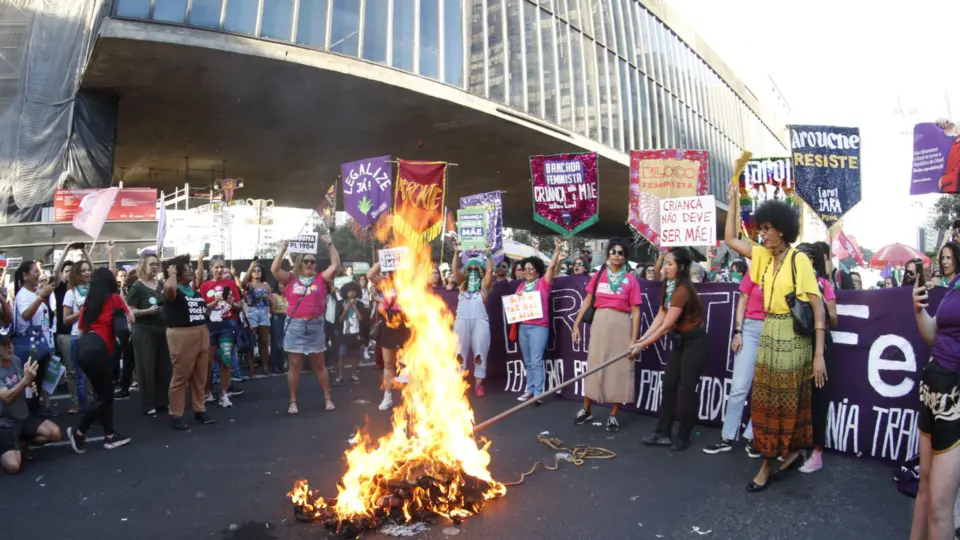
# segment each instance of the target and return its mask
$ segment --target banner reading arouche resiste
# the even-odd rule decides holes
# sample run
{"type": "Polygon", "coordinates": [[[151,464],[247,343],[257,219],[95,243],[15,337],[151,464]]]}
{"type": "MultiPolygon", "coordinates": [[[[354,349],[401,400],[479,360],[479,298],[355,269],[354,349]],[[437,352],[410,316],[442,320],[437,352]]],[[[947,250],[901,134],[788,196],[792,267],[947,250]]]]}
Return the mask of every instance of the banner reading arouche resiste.
{"type": "Polygon", "coordinates": [[[910,195],[917,195],[933,193],[960,193],[960,183],[958,177],[958,168],[960,168],[960,139],[954,135],[955,126],[948,125],[946,129],[935,123],[921,123],[914,126],[913,158],[910,195]]]}
{"type": "MultiPolygon", "coordinates": [[[[855,455],[899,462],[918,455],[918,391],[920,376],[930,352],[913,322],[910,288],[895,288],[870,291],[837,291],[839,325],[830,331],[835,345],[828,368],[828,391],[827,448],[855,455]]],[[[697,285],[705,310],[710,354],[707,368],[699,383],[698,422],[715,426],[722,423],[732,379],[734,356],[729,346],[733,334],[738,286],[732,283],[697,285]]],[[[567,276],[555,278],[548,303],[551,331],[544,357],[547,391],[586,371],[590,335],[588,325],[581,326],[581,342],[572,341],[572,327],[585,296],[587,276],[567,276]]],[[[524,363],[517,342],[508,342],[508,326],[503,317],[502,296],[516,293],[516,283],[495,284],[486,305],[492,332],[487,374],[487,388],[519,393],[525,389],[524,363]]],[[[664,370],[672,346],[666,337],[645,351],[635,366],[636,401],[625,409],[652,416],[660,412],[664,370]]],[[[642,285],[641,332],[646,330],[659,309],[660,282],[644,281],[642,285]]],[[[562,397],[582,402],[583,381],[563,389],[562,397]]],[[[439,292],[450,308],[456,310],[457,291],[439,292]]],[[[945,289],[933,290],[929,310],[934,313],[945,289]]],[[[706,444],[714,442],[701,437],[696,444],[706,444]]],[[[621,424],[628,425],[630,417],[620,417],[621,424]]],[[[743,419],[746,424],[749,405],[743,419]]]]}
{"type": "Polygon", "coordinates": [[[390,156],[382,156],[341,164],[341,172],[343,191],[344,209],[354,220],[359,227],[364,228],[374,224],[379,217],[390,208],[392,191],[392,168],[390,162],[390,156]]]}
{"type": "Polygon", "coordinates": [[[399,159],[398,163],[393,228],[395,235],[399,234],[407,238],[415,248],[434,239],[441,231],[444,224],[444,202],[447,162],[431,162],[409,161],[399,159]]]}
{"type": "Polygon", "coordinates": [[[647,151],[630,151],[630,195],[628,221],[632,228],[656,247],[660,247],[660,199],[700,196],[706,194],[708,177],[708,152],[700,150],[686,150],[667,149],[647,151]]]}
{"type": "Polygon", "coordinates": [[[831,227],[861,200],[860,129],[828,126],[795,126],[789,126],[792,150],[792,161],[797,194],[814,210],[827,227],[831,227]]]}
{"type": "Polygon", "coordinates": [[[530,159],[534,220],[565,237],[572,237],[598,221],[598,208],[599,190],[597,153],[581,153],[579,154],[561,154],[546,156],[534,156],[530,159]]]}
{"type": "MultiPolygon", "coordinates": [[[[460,209],[475,208],[482,208],[486,212],[487,238],[494,264],[498,264],[504,259],[503,246],[503,236],[502,195],[500,191],[495,191],[460,197],[460,209]]],[[[467,250],[462,253],[462,263],[466,262],[469,258],[482,255],[482,251],[471,251],[467,250]]]]}
{"type": "Polygon", "coordinates": [[[753,219],[754,212],[759,205],[769,200],[780,200],[790,204],[799,215],[800,209],[795,193],[791,162],[789,157],[781,158],[763,158],[747,160],[739,179],[741,228],[745,236],[754,242],[758,241],[757,226],[753,219]]]}

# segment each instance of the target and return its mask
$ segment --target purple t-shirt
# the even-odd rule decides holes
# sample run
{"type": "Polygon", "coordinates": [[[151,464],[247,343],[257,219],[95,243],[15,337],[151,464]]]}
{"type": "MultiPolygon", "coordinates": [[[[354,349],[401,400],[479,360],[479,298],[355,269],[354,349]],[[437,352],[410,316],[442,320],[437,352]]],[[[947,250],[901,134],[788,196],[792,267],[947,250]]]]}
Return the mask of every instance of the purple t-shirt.
{"type": "Polygon", "coordinates": [[[960,292],[955,287],[960,276],[952,280],[936,312],[936,320],[938,331],[931,353],[934,359],[940,363],[943,367],[954,372],[960,372],[960,292]]]}

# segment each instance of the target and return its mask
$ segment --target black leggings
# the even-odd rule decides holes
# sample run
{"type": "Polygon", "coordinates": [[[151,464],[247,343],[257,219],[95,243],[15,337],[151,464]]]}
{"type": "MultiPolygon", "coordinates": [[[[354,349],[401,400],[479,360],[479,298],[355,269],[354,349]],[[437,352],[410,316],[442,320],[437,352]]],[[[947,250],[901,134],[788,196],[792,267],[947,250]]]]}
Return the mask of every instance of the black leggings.
{"type": "Polygon", "coordinates": [[[706,332],[702,327],[687,332],[673,334],[673,348],[666,367],[663,385],[662,404],[657,431],[670,437],[679,394],[680,408],[680,424],[676,438],[689,441],[697,416],[699,401],[696,389],[707,365],[709,345],[706,332]]]}
{"type": "Polygon", "coordinates": [[[114,397],[112,380],[114,367],[111,356],[108,352],[106,345],[100,336],[91,332],[82,334],[78,342],[78,363],[95,393],[96,399],[84,414],[78,426],[77,430],[85,435],[96,421],[103,425],[105,434],[110,437],[114,434],[113,419],[113,409],[114,397]]]}
{"type": "Polygon", "coordinates": [[[827,381],[823,388],[817,388],[814,380],[811,381],[812,389],[811,409],[813,429],[813,441],[815,445],[821,448],[825,448],[827,436],[828,416],[830,401],[829,391],[833,344],[829,330],[825,332],[824,353],[825,365],[827,373],[827,381]]]}

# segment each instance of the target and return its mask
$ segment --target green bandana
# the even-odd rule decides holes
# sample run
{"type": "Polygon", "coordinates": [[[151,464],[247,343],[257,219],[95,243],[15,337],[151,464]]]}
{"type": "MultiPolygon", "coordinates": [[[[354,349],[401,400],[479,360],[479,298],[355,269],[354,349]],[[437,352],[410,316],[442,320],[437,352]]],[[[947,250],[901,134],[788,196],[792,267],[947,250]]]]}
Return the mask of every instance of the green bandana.
{"type": "Polygon", "coordinates": [[[617,272],[613,272],[608,267],[607,272],[607,276],[608,284],[612,293],[615,294],[617,293],[620,287],[626,276],[626,269],[624,268],[617,272]]]}
{"type": "Polygon", "coordinates": [[[476,293],[480,291],[481,285],[481,279],[479,273],[474,271],[468,271],[467,284],[467,292],[472,293],[476,293]]]}
{"type": "Polygon", "coordinates": [[[81,297],[85,297],[88,293],[89,289],[89,285],[77,285],[76,288],[77,292],[81,297]]]}
{"type": "Polygon", "coordinates": [[[539,277],[538,279],[531,282],[525,282],[524,284],[525,292],[531,292],[536,290],[538,282],[539,282],[539,277]]]}
{"type": "Polygon", "coordinates": [[[736,283],[741,283],[743,278],[743,275],[738,272],[733,271],[735,272],[731,272],[731,279],[736,283]]]}
{"type": "Polygon", "coordinates": [[[664,304],[668,306],[671,302],[672,296],[676,288],[676,279],[672,280],[668,280],[666,284],[666,295],[664,304]]]}
{"type": "Polygon", "coordinates": [[[194,291],[192,287],[179,284],[177,286],[178,290],[186,296],[191,298],[197,295],[196,291],[194,291]]]}

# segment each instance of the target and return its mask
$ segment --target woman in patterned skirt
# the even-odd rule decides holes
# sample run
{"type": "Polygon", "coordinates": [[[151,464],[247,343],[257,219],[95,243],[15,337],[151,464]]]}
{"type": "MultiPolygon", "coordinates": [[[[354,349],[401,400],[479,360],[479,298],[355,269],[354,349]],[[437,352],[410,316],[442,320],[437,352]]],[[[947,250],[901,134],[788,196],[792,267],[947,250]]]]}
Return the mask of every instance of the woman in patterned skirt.
{"type": "Polygon", "coordinates": [[[776,472],[782,472],[802,463],[800,451],[813,447],[813,430],[811,410],[811,377],[821,387],[826,377],[824,350],[826,324],[821,294],[810,259],[789,247],[799,235],[799,219],[795,210],[784,202],[775,200],[765,202],[755,210],[754,217],[762,246],[754,246],[738,238],[739,214],[735,204],[740,200],[738,186],[731,184],[728,188],[730,204],[726,219],[725,239],[728,246],[741,255],[752,259],[751,278],[760,285],[763,292],[765,318],[757,357],[751,404],[751,416],[754,432],[754,448],[760,452],[763,459],[760,471],[747,486],[748,492],[759,492],[769,487],[777,458],[782,458],[782,463],[776,472]],[[797,334],[786,296],[794,292],[797,300],[810,303],[814,317],[813,338],[797,334]]]}

